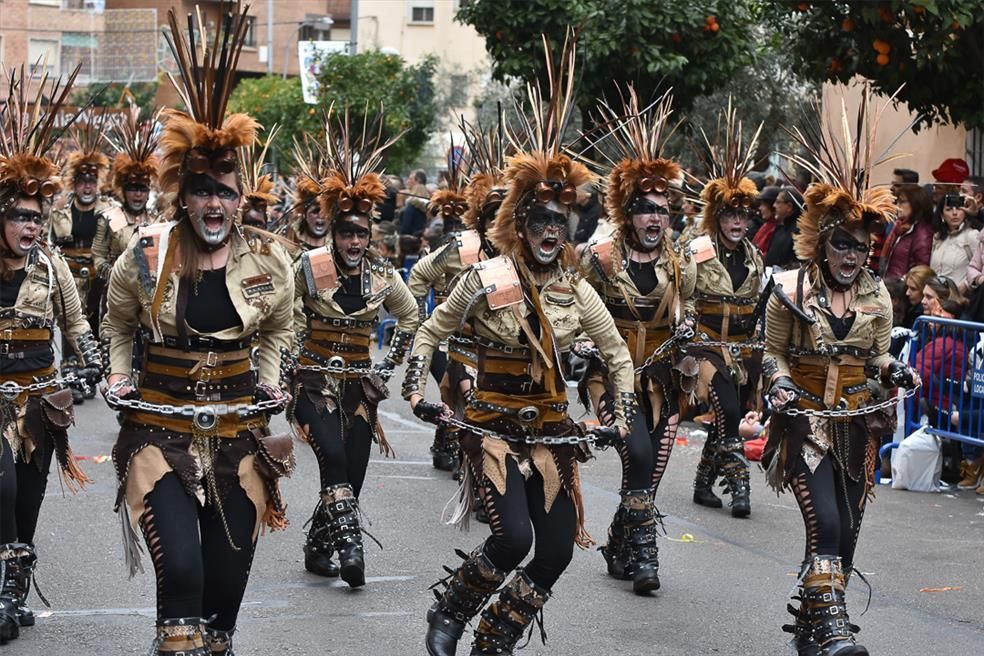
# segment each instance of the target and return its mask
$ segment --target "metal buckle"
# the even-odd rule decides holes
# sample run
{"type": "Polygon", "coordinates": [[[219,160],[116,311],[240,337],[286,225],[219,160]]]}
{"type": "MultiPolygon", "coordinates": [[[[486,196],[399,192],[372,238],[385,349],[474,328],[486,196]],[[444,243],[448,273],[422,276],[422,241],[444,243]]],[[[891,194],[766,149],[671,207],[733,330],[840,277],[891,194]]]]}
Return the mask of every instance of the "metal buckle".
{"type": "Polygon", "coordinates": [[[521,423],[532,423],[540,417],[540,410],[534,406],[527,406],[520,409],[517,413],[517,417],[521,423]]]}
{"type": "Polygon", "coordinates": [[[215,367],[218,362],[218,354],[210,350],[206,355],[205,362],[205,366],[210,367],[215,367]]]}
{"type": "Polygon", "coordinates": [[[5,355],[9,354],[10,352],[10,344],[8,343],[2,343],[4,344],[0,344],[0,354],[5,355]]]}
{"type": "Polygon", "coordinates": [[[0,386],[0,396],[9,401],[15,400],[20,393],[20,386],[12,381],[4,381],[0,386]]]}
{"type": "Polygon", "coordinates": [[[202,431],[211,431],[217,426],[218,420],[218,416],[214,407],[210,406],[205,406],[196,409],[192,420],[194,427],[202,431]]]}
{"type": "Polygon", "coordinates": [[[345,361],[343,357],[336,354],[327,360],[327,367],[341,369],[345,368],[345,361]]]}
{"type": "Polygon", "coordinates": [[[0,338],[4,341],[11,341],[13,338],[13,330],[8,328],[3,330],[0,334],[0,338]]]}
{"type": "Polygon", "coordinates": [[[200,400],[205,398],[207,390],[206,389],[206,385],[204,381],[199,380],[195,383],[194,390],[196,400],[200,400]]]}

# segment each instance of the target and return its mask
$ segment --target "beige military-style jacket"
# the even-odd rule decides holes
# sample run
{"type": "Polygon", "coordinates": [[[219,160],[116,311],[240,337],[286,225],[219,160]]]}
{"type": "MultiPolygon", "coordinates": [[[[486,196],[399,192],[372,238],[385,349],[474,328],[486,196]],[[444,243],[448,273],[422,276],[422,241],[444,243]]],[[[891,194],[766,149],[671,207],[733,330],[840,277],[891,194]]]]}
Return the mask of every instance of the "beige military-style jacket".
{"type": "MultiPolygon", "coordinates": [[[[557,351],[566,352],[577,337],[583,333],[593,340],[608,365],[612,381],[616,389],[616,426],[627,427],[622,399],[634,393],[634,372],[628,351],[599,295],[585,279],[575,272],[563,270],[559,265],[540,291],[543,312],[553,328],[557,351]]],[[[463,323],[470,320],[476,335],[487,340],[522,349],[528,345],[519,338],[524,331],[511,306],[494,310],[490,308],[488,298],[482,293],[483,287],[479,272],[473,266],[460,277],[447,301],[436,308],[429,319],[420,326],[415,339],[412,356],[424,358],[423,371],[427,371],[431,357],[441,341],[458,331],[463,323]]],[[[523,317],[528,317],[531,309],[523,302],[520,312],[523,317]]],[[[492,265],[506,256],[499,256],[477,266],[492,265]]],[[[409,398],[414,391],[404,388],[404,397],[409,398]]]]}
{"type": "Polygon", "coordinates": [[[418,261],[411,269],[408,284],[411,293],[419,304],[427,296],[429,289],[434,289],[435,294],[446,296],[450,291],[456,278],[463,270],[481,260],[487,259],[481,247],[481,237],[475,229],[453,234],[447,243],[418,261]]]}
{"type": "MultiPolygon", "coordinates": [[[[757,300],[759,296],[762,276],[764,275],[764,261],[758,249],[748,238],[742,240],[745,255],[744,262],[748,274],[743,282],[737,290],[733,287],[730,275],[721,259],[721,254],[718,250],[712,258],[697,262],[695,290],[695,298],[699,299],[703,295],[741,299],[747,299],[757,300]]],[[[695,259],[701,260],[703,256],[699,253],[695,253],[695,259]]]]}
{"type": "MultiPolygon", "coordinates": [[[[53,207],[50,213],[50,241],[56,245],[63,245],[72,238],[72,217],[71,208],[74,201],[74,196],[69,194],[63,206],[53,207]]],[[[105,213],[109,210],[118,206],[112,201],[101,196],[96,200],[94,212],[97,216],[105,213]]]]}
{"type": "Polygon", "coordinates": [[[52,328],[57,324],[75,345],[78,338],[91,330],[83,314],[77,290],[68,266],[61,256],[35,245],[27,256],[26,277],[18,293],[14,307],[0,309],[0,329],[25,328],[52,328]]]}
{"type": "MultiPolygon", "coordinates": [[[[185,325],[188,336],[204,336],[222,340],[245,340],[255,335],[258,340],[257,360],[259,381],[278,388],[280,377],[281,349],[293,349],[293,329],[294,277],[289,256],[279,244],[263,234],[248,228],[235,226],[229,240],[231,250],[226,266],[226,280],[231,299],[243,326],[204,335],[185,325]]],[[[134,333],[141,328],[149,330],[155,343],[165,335],[177,337],[176,310],[179,271],[172,271],[164,280],[160,280],[171,234],[177,222],[167,222],[141,228],[114,265],[108,289],[108,309],[102,325],[103,332],[110,337],[110,358],[111,374],[130,374],[134,333]],[[151,307],[160,283],[164,285],[157,322],[151,320],[151,307]]]]}
{"type": "Polygon", "coordinates": [[[412,335],[419,325],[417,305],[401,275],[387,259],[365,256],[362,265],[362,290],[367,306],[352,315],[346,314],[333,298],[339,287],[321,289],[312,293],[304,269],[304,254],[294,262],[294,329],[300,335],[307,327],[306,310],[326,319],[343,318],[365,321],[374,321],[379,315],[380,309],[384,308],[396,317],[397,323],[395,330],[412,335]]]}
{"type": "Polygon", "coordinates": [[[126,248],[139,227],[157,222],[159,217],[155,214],[145,211],[137,216],[132,216],[121,207],[115,206],[109,208],[97,216],[97,229],[92,245],[92,256],[97,275],[104,278],[108,277],[113,264],[126,248]]]}

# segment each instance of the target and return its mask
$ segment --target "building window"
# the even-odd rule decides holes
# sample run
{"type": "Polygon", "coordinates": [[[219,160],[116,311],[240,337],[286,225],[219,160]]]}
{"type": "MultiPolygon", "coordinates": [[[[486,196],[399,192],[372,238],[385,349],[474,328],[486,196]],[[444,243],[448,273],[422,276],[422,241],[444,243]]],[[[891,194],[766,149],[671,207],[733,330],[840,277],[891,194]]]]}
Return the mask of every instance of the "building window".
{"type": "Polygon", "coordinates": [[[39,78],[45,71],[51,76],[58,74],[59,54],[59,42],[56,40],[31,38],[29,41],[29,49],[28,58],[32,77],[39,78]]]}
{"type": "Polygon", "coordinates": [[[434,0],[409,0],[409,22],[413,24],[433,24],[435,16],[434,0]]]}
{"type": "Polygon", "coordinates": [[[247,16],[246,19],[247,26],[246,27],[246,32],[243,47],[252,48],[256,48],[256,35],[255,31],[256,25],[256,16],[247,16]]]}
{"type": "Polygon", "coordinates": [[[77,64],[81,64],[78,81],[82,83],[91,82],[95,72],[95,53],[98,48],[97,38],[92,33],[72,32],[63,32],[61,36],[60,49],[61,70],[72,71],[77,64]]]}
{"type": "Polygon", "coordinates": [[[61,8],[64,10],[86,10],[100,12],[101,14],[105,9],[105,0],[61,0],[61,8]]]}

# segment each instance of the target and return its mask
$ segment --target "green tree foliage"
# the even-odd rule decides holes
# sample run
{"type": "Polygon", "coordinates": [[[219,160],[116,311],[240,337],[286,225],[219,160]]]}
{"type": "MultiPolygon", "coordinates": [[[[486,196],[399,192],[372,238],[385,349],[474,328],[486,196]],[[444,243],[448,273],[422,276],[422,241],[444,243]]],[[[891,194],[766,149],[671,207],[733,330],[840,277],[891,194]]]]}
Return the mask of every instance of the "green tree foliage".
{"type": "Polygon", "coordinates": [[[71,98],[71,104],[78,106],[84,106],[92,100],[95,106],[115,108],[121,108],[128,107],[131,99],[139,106],[145,115],[151,115],[155,108],[155,98],[159,85],[157,81],[151,82],[125,84],[121,83],[93,84],[74,93],[71,98]]]}
{"type": "Polygon", "coordinates": [[[856,74],[871,79],[874,88],[888,96],[904,85],[897,97],[922,116],[918,127],[938,122],[963,123],[970,127],[984,127],[984,14],[980,0],[893,0],[865,2],[801,2],[782,0],[770,15],[777,28],[789,35],[786,41],[795,69],[804,77],[819,81],[849,82],[856,74]]]}
{"type": "Polygon", "coordinates": [[[301,139],[303,134],[317,135],[322,129],[319,112],[316,106],[304,103],[300,78],[283,79],[274,75],[243,79],[232,92],[229,101],[229,111],[249,113],[266,129],[270,129],[275,124],[280,124],[282,129],[272,147],[278,162],[282,163],[281,168],[291,169],[293,136],[301,139]]]}
{"type": "Polygon", "coordinates": [[[722,86],[738,71],[754,62],[758,45],[753,31],[759,20],[762,3],[749,0],[703,0],[699,2],[657,2],[650,0],[476,0],[460,8],[456,19],[472,26],[486,39],[486,48],[493,62],[493,77],[503,82],[514,76],[527,80],[545,80],[541,36],[544,32],[559,48],[568,26],[580,27],[578,46],[580,71],[579,104],[583,112],[593,110],[599,97],[617,103],[619,86],[632,82],[642,98],[652,98],[657,90],[673,86],[677,107],[686,110],[699,98],[722,86]]]}
{"type": "Polygon", "coordinates": [[[403,132],[403,136],[387,151],[386,167],[391,171],[403,171],[412,167],[429,139],[437,121],[437,109],[435,85],[437,58],[430,56],[409,67],[401,57],[373,51],[356,55],[330,54],[322,61],[318,75],[320,103],[325,107],[332,103],[337,111],[348,106],[352,123],[361,125],[363,115],[368,111],[370,120],[383,107],[385,111],[385,131],[387,137],[403,132]]]}

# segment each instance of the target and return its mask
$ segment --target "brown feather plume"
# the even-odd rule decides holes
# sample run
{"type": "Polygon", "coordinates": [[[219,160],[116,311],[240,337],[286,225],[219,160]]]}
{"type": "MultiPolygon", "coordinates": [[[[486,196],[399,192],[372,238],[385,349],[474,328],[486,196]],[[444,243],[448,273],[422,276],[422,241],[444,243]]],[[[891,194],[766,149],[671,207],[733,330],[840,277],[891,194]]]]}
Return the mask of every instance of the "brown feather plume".
{"type": "Polygon", "coordinates": [[[141,109],[132,101],[122,120],[115,124],[103,137],[117,152],[112,164],[112,189],[117,198],[122,199],[124,186],[129,182],[146,184],[152,187],[156,181],[159,162],[155,154],[159,140],[155,127],[161,112],[156,112],[150,120],[140,120],[141,109]]]}
{"type": "Polygon", "coordinates": [[[97,171],[98,184],[101,189],[104,184],[106,175],[110,166],[110,159],[102,149],[107,123],[108,112],[104,108],[100,110],[88,109],[73,125],[67,134],[71,151],[67,156],[63,183],[70,188],[82,167],[95,167],[97,171]]]}
{"type": "Polygon", "coordinates": [[[243,190],[243,195],[249,204],[264,203],[268,205],[278,202],[279,198],[273,193],[275,185],[270,175],[263,174],[263,170],[267,153],[279,130],[279,125],[275,124],[269,131],[265,139],[252,145],[239,147],[239,157],[243,190]]]}
{"type": "Polygon", "coordinates": [[[460,127],[465,136],[465,143],[471,168],[471,174],[463,194],[468,207],[461,219],[467,228],[479,230],[483,229],[480,218],[483,211],[491,212],[496,208],[486,205],[489,194],[493,189],[505,190],[506,186],[504,175],[506,153],[515,149],[508,146],[504,132],[502,111],[500,105],[497,120],[497,125],[492,128],[484,129],[479,125],[471,125],[462,118],[460,127]]]}

